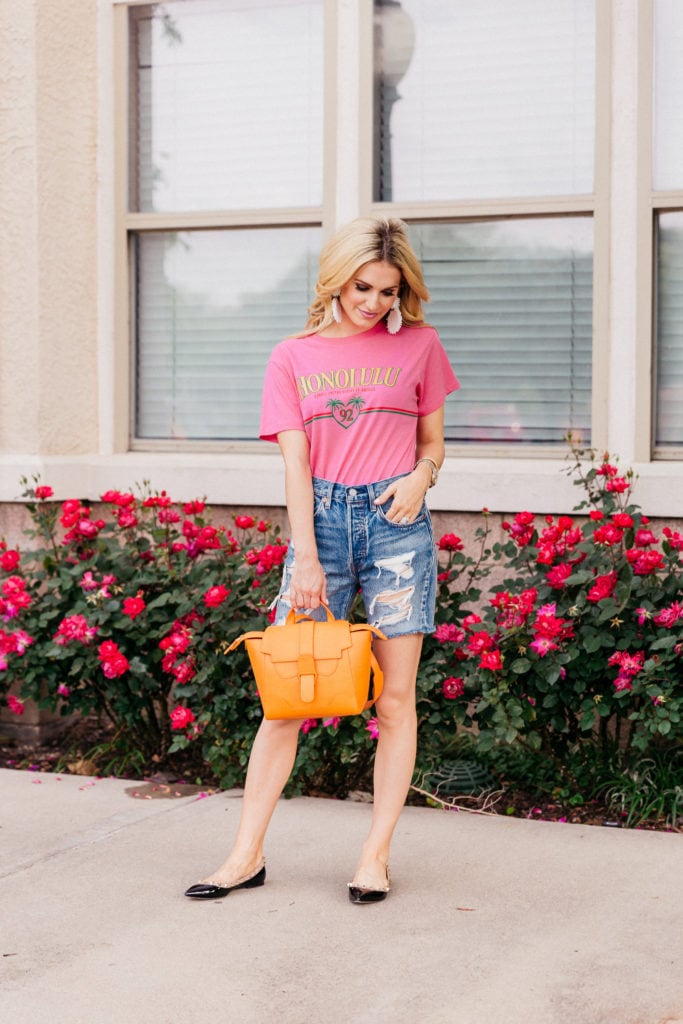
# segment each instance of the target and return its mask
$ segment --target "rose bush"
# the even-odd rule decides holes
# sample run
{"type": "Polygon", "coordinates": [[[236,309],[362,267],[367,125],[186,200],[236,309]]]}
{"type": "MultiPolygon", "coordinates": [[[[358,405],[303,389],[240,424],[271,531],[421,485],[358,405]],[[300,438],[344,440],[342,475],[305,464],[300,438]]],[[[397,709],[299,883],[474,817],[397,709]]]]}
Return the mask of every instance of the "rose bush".
{"type": "Polygon", "coordinates": [[[630,470],[622,474],[607,455],[598,460],[595,453],[575,450],[572,471],[587,494],[575,509],[577,516],[540,517],[524,510],[502,525],[509,538],[492,546],[492,561],[502,564],[506,577],[478,613],[459,620],[454,609],[451,648],[443,653],[441,670],[452,692],[462,694],[454,713],[455,722],[476,727],[480,752],[499,744],[519,742],[552,758],[562,773],[583,747],[587,759],[629,749],[640,751],[672,745],[683,739],[683,604],[681,591],[683,535],[665,526],[657,538],[644,514],[630,501],[635,477],[630,470]]]}
{"type": "Polygon", "coordinates": [[[0,678],[7,691],[12,684],[21,691],[8,697],[8,707],[20,715],[25,697],[63,713],[95,713],[115,724],[120,750],[139,750],[146,759],[165,755],[179,731],[196,739],[208,724],[231,732],[234,744],[249,744],[260,715],[243,654],[228,662],[217,653],[221,642],[242,631],[267,625],[269,606],[279,587],[279,569],[287,549],[270,524],[244,516],[235,517],[235,531],[211,524],[203,501],[176,503],[165,493],[108,491],[101,498],[109,513],[98,519],[90,503],[74,500],[50,504],[51,489],[45,485],[31,487],[23,480],[33,525],[26,551],[0,546],[0,678]]]}

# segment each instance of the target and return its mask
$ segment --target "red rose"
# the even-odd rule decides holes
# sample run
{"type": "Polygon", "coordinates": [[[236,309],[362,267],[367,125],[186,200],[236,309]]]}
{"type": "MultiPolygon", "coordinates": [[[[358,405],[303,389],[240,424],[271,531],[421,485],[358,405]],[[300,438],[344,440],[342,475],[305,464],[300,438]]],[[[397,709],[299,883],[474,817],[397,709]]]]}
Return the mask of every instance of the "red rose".
{"type": "Polygon", "coordinates": [[[0,556],[0,565],[5,572],[13,572],[19,564],[20,558],[20,553],[16,550],[9,550],[3,552],[0,556]]]}
{"type": "Polygon", "coordinates": [[[500,652],[496,650],[497,651],[486,651],[480,655],[480,666],[483,668],[495,671],[503,668],[503,664],[500,652]]]}
{"type": "Polygon", "coordinates": [[[144,600],[140,595],[140,591],[135,597],[128,597],[124,599],[122,611],[126,615],[133,619],[134,619],[143,612],[146,606],[144,600]]]}
{"type": "Polygon", "coordinates": [[[209,607],[217,607],[225,601],[230,592],[229,589],[222,585],[217,585],[210,588],[209,589],[204,596],[204,602],[209,607]]]}
{"type": "Polygon", "coordinates": [[[457,535],[450,533],[451,534],[446,534],[441,537],[438,544],[439,550],[454,551],[459,551],[463,549],[463,544],[461,540],[457,535]]]}
{"type": "Polygon", "coordinates": [[[205,509],[205,504],[203,501],[195,500],[183,505],[183,511],[185,515],[199,515],[205,509]]]}
{"type": "Polygon", "coordinates": [[[587,597],[589,601],[597,603],[612,595],[616,586],[617,580],[617,573],[614,571],[602,576],[597,576],[594,584],[589,590],[587,597]]]}
{"type": "Polygon", "coordinates": [[[624,529],[632,527],[634,522],[632,517],[627,513],[619,512],[612,515],[612,520],[617,527],[624,529]]]}
{"type": "Polygon", "coordinates": [[[178,705],[170,714],[172,730],[181,730],[187,728],[191,723],[195,721],[195,714],[189,709],[178,705]]]}
{"type": "Polygon", "coordinates": [[[40,500],[44,500],[48,498],[53,496],[54,493],[52,488],[47,485],[41,485],[35,488],[35,496],[40,500]]]}
{"type": "Polygon", "coordinates": [[[463,678],[458,677],[450,677],[444,680],[442,691],[445,698],[450,700],[460,698],[464,693],[465,686],[463,678]]]}
{"type": "Polygon", "coordinates": [[[12,713],[18,716],[22,715],[24,712],[24,706],[23,702],[13,695],[11,694],[7,696],[7,705],[12,713]]]}
{"type": "Polygon", "coordinates": [[[237,515],[235,518],[235,525],[240,529],[249,529],[253,528],[255,524],[255,520],[251,516],[241,515],[237,515]]]}

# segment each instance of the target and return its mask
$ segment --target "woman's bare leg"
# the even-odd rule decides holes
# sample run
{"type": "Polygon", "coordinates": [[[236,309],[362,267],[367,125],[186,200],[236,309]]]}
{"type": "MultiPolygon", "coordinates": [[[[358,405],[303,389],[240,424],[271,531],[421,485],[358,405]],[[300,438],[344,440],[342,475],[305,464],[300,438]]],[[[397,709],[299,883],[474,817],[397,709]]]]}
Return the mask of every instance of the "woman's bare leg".
{"type": "Polygon", "coordinates": [[[382,641],[376,640],[374,648],[384,675],[384,690],[376,705],[379,730],[374,768],[374,798],[371,828],[362,849],[353,884],[364,888],[383,888],[387,882],[386,868],[388,863],[391,840],[408,792],[413,775],[416,750],[417,723],[415,685],[422,645],[422,634],[413,634],[382,641]]]}
{"type": "Polygon", "coordinates": [[[300,720],[272,721],[264,719],[256,735],[249,760],[238,832],[230,854],[225,861],[205,882],[216,884],[228,884],[249,874],[256,869],[262,860],[265,835],[277,802],[292,770],[296,755],[298,738],[301,724],[300,720]]]}

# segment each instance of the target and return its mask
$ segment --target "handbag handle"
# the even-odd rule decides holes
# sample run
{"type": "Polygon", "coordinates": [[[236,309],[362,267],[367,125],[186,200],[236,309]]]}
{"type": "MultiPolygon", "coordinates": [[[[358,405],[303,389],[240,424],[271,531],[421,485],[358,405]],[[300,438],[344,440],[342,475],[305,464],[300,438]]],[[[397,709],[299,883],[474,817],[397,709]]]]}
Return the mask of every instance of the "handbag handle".
{"type": "MultiPolygon", "coordinates": [[[[312,616],[305,612],[296,612],[294,608],[291,608],[287,616],[286,623],[287,625],[295,624],[302,621],[311,620],[312,616]]],[[[328,605],[321,601],[321,606],[325,609],[327,616],[327,621],[337,621],[328,605]]]]}

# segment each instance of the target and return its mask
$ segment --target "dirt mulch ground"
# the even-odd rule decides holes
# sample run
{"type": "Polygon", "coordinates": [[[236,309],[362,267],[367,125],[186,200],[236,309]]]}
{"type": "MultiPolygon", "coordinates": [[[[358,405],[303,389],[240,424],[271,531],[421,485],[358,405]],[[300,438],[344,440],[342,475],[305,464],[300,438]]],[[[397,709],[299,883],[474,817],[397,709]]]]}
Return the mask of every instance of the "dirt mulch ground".
{"type": "MultiPolygon", "coordinates": [[[[434,800],[428,791],[418,788],[411,791],[407,802],[413,805],[451,806],[455,811],[484,813],[536,820],[617,828],[624,826],[623,819],[612,813],[599,801],[590,801],[574,806],[543,799],[514,785],[501,783],[501,788],[478,797],[460,796],[434,800]]],[[[87,718],[77,722],[60,737],[37,745],[19,744],[0,734],[0,768],[89,776],[106,774],[106,759],[93,758],[93,751],[111,741],[113,734],[110,728],[100,726],[95,719],[87,718]]],[[[199,748],[192,747],[163,759],[155,759],[134,769],[117,771],[116,776],[142,783],[133,795],[149,798],[161,795],[184,795],[193,790],[214,791],[220,787],[208,764],[199,757],[199,748]]],[[[647,821],[638,826],[646,830],[672,831],[664,821],[647,821]]],[[[350,799],[371,799],[367,794],[352,794],[350,799]]],[[[331,794],[310,793],[315,796],[327,796],[331,794]]]]}

